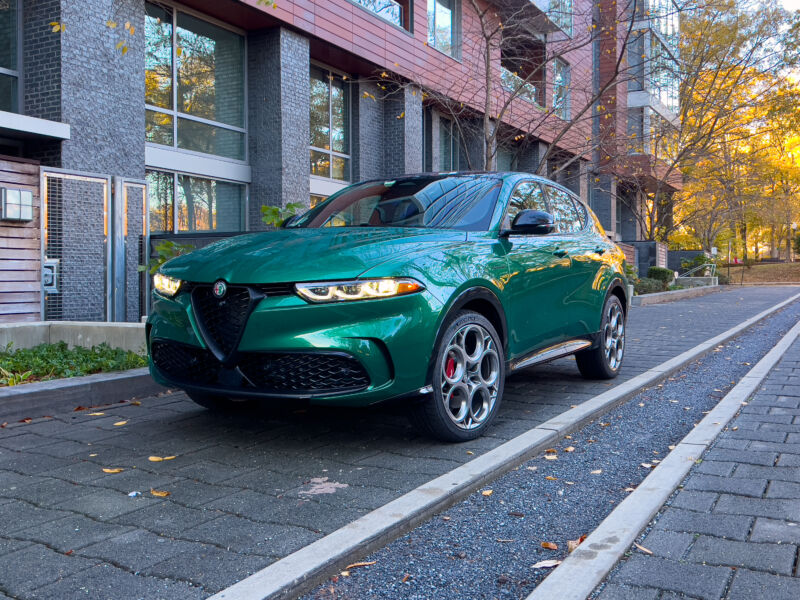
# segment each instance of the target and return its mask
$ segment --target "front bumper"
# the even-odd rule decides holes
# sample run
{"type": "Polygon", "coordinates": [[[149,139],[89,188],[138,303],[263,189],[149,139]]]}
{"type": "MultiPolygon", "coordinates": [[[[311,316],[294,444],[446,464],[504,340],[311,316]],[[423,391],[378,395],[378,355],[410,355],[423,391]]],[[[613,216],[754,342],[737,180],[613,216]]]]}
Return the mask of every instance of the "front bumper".
{"type": "Polygon", "coordinates": [[[303,398],[319,404],[362,406],[414,392],[424,386],[441,307],[432,295],[424,292],[394,298],[325,304],[311,304],[294,295],[270,296],[258,301],[248,319],[236,351],[223,364],[215,358],[202,335],[189,293],[184,292],[171,299],[153,293],[153,310],[146,327],[151,373],[158,382],[172,387],[236,397],[265,398],[303,398]],[[174,344],[173,353],[177,357],[184,350],[195,357],[192,368],[170,365],[158,356],[169,357],[163,344],[174,344]],[[338,378],[338,382],[309,386],[308,382],[319,382],[321,377],[338,378]],[[257,380],[252,373],[263,365],[272,365],[261,370],[262,380],[257,380]],[[291,385],[274,386],[275,376],[281,381],[291,380],[291,385]]]}

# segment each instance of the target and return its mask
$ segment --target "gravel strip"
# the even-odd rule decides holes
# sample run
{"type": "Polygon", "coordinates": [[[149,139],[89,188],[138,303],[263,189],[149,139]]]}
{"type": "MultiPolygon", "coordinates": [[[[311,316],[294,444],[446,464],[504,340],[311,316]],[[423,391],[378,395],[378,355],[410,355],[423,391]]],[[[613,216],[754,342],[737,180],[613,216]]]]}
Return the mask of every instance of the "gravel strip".
{"type": "Polygon", "coordinates": [[[625,489],[637,486],[653,466],[669,452],[669,446],[677,443],[800,318],[800,303],[795,303],[671,377],[666,383],[647,389],[622,406],[556,445],[555,460],[538,457],[517,469],[364,560],[376,564],[355,567],[320,586],[304,598],[405,598],[409,599],[524,598],[548,572],[547,568],[533,569],[532,565],[543,560],[564,558],[568,542],[592,531],[627,494],[625,489]],[[542,548],[542,541],[558,545],[556,551],[542,548]]]}

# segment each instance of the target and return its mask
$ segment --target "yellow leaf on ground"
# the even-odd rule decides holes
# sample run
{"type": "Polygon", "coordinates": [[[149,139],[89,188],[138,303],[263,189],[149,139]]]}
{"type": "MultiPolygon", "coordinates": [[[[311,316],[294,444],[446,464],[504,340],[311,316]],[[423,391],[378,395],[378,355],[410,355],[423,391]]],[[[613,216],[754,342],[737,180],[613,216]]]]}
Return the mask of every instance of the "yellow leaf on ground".
{"type": "Polygon", "coordinates": [[[160,462],[164,460],[162,457],[156,456],[149,456],[148,459],[151,462],[160,462]]]}
{"type": "Polygon", "coordinates": [[[589,473],[594,474],[600,474],[602,473],[602,469],[595,469],[597,470],[593,470],[589,473]]]}
{"type": "Polygon", "coordinates": [[[164,462],[165,461],[172,460],[176,458],[176,456],[172,455],[171,456],[167,456],[163,457],[164,462]]]}
{"type": "Polygon", "coordinates": [[[545,477],[545,479],[553,481],[556,481],[557,479],[556,477],[548,475],[548,476],[545,477]]]}
{"type": "Polygon", "coordinates": [[[151,495],[155,496],[156,497],[166,497],[170,495],[170,491],[158,490],[151,488],[150,491],[151,495]]]}
{"type": "Polygon", "coordinates": [[[548,454],[543,457],[547,460],[556,460],[558,459],[557,455],[552,454],[548,454]]]}
{"type": "Polygon", "coordinates": [[[564,451],[569,453],[574,452],[575,448],[574,446],[569,446],[565,448],[564,451]]]}
{"type": "Polygon", "coordinates": [[[341,576],[345,577],[349,577],[350,574],[349,571],[345,570],[340,573],[341,576]]]}
{"type": "Polygon", "coordinates": [[[92,413],[88,413],[90,417],[91,416],[102,416],[106,414],[103,412],[94,412],[92,413]]]}
{"type": "Polygon", "coordinates": [[[140,406],[141,404],[141,402],[136,400],[130,402],[131,405],[140,406]]]}
{"type": "Polygon", "coordinates": [[[468,455],[474,455],[474,452],[469,450],[467,450],[466,453],[468,455]]]}
{"type": "Polygon", "coordinates": [[[553,454],[557,453],[557,450],[554,448],[549,448],[545,450],[546,455],[547,454],[553,454]]]}
{"type": "Polygon", "coordinates": [[[493,494],[493,490],[489,489],[485,490],[484,489],[481,493],[483,496],[488,497],[492,495],[493,494]]]}
{"type": "Polygon", "coordinates": [[[557,550],[558,549],[558,545],[554,543],[550,542],[541,542],[541,547],[545,549],[553,550],[557,550]]]}
{"type": "Polygon", "coordinates": [[[538,562],[532,565],[532,568],[550,568],[558,566],[561,562],[560,560],[556,560],[550,559],[551,560],[546,560],[538,562]]]}
{"type": "Polygon", "coordinates": [[[359,562],[353,563],[345,567],[345,570],[350,570],[354,568],[361,567],[369,566],[373,565],[377,563],[377,561],[366,561],[362,562],[359,562]]]}
{"type": "Polygon", "coordinates": [[[106,22],[106,26],[113,29],[117,27],[117,23],[115,21],[111,20],[107,20],[106,22]]]}
{"type": "Polygon", "coordinates": [[[129,421],[125,420],[123,421],[119,421],[114,423],[114,426],[124,426],[129,421]]]}
{"type": "Polygon", "coordinates": [[[122,468],[102,468],[103,472],[111,474],[116,474],[121,472],[125,470],[122,468]]]}
{"type": "Polygon", "coordinates": [[[90,457],[95,457],[99,454],[95,453],[93,453],[88,456],[90,457]]]}
{"type": "Polygon", "coordinates": [[[642,546],[637,543],[634,543],[634,546],[645,554],[652,555],[653,553],[652,551],[642,546]]]}
{"type": "Polygon", "coordinates": [[[641,466],[645,468],[652,468],[653,466],[652,464],[648,463],[641,463],[641,466]]]}

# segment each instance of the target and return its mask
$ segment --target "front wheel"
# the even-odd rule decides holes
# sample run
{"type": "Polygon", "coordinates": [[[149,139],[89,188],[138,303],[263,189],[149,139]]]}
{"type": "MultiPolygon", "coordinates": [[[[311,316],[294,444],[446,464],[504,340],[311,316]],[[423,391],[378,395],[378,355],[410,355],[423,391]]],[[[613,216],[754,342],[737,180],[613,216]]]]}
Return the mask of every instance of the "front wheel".
{"type": "Polygon", "coordinates": [[[615,295],[611,293],[604,304],[599,343],[597,347],[582,351],[575,354],[578,369],[583,377],[589,379],[611,379],[617,376],[623,360],[625,345],[625,314],[620,299],[615,295]]]}
{"type": "Polygon", "coordinates": [[[419,404],[412,407],[411,418],[413,423],[426,434],[444,441],[453,442],[462,442],[474,439],[482,435],[497,414],[503,392],[505,373],[504,350],[499,336],[490,322],[477,312],[463,311],[457,314],[446,327],[433,352],[431,372],[431,384],[433,391],[419,404]]]}

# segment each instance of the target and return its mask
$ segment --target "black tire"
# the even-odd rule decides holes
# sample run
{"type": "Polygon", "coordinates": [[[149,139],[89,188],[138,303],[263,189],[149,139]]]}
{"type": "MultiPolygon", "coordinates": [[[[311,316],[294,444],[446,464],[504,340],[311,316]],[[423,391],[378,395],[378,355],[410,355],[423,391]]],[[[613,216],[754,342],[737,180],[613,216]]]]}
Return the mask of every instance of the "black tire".
{"type": "Polygon", "coordinates": [[[451,317],[445,325],[433,351],[429,373],[429,382],[433,389],[423,400],[411,407],[410,416],[412,423],[424,434],[446,442],[465,442],[476,438],[484,433],[496,416],[501,402],[505,375],[505,355],[500,337],[488,319],[473,311],[460,311],[451,317]],[[455,383],[449,383],[446,377],[453,377],[455,383]],[[454,342],[459,335],[461,342],[454,342]]]}
{"type": "Polygon", "coordinates": [[[605,380],[614,378],[618,375],[624,357],[626,316],[620,299],[615,294],[609,294],[604,305],[599,339],[596,347],[576,353],[575,356],[578,368],[582,376],[587,379],[598,379],[605,380]]]}
{"type": "Polygon", "coordinates": [[[187,396],[197,404],[213,412],[231,412],[245,410],[251,407],[253,403],[249,400],[236,400],[220,395],[194,391],[186,391],[187,396]]]}

